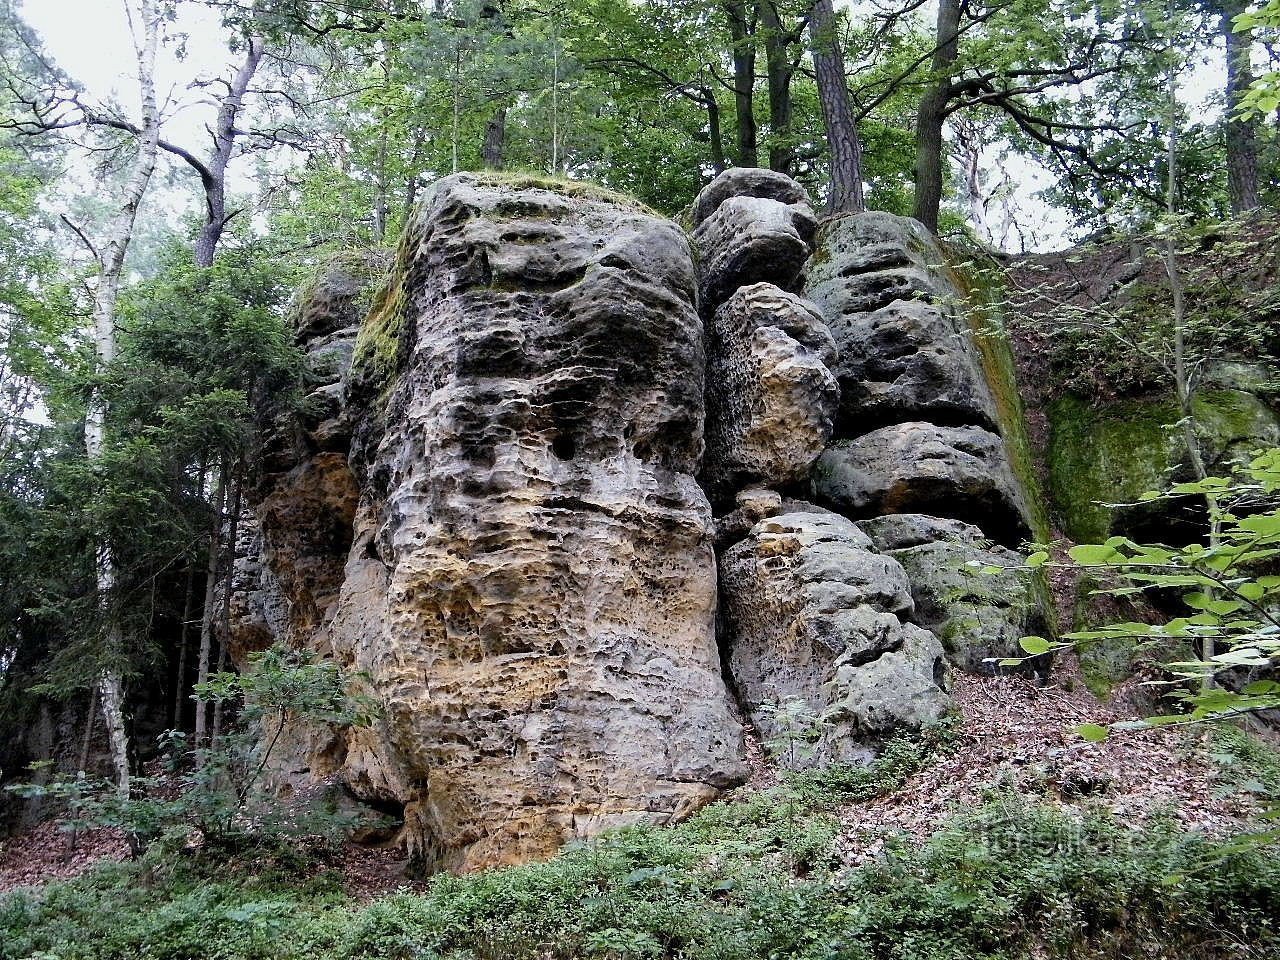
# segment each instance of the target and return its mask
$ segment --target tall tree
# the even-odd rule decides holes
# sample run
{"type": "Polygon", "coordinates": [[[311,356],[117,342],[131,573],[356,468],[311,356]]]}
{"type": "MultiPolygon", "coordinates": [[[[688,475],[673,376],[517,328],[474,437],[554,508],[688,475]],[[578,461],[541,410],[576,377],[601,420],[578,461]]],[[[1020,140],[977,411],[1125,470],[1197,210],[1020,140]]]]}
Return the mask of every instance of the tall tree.
{"type": "Polygon", "coordinates": [[[737,135],[737,166],[754,167],[758,165],[758,132],[754,108],[757,52],[755,38],[757,19],[754,6],[749,6],[746,0],[722,0],[721,5],[727,20],[732,42],[733,80],[732,85],[737,135]]]}
{"type": "MultiPolygon", "coordinates": [[[[126,4],[134,50],[141,107],[138,122],[136,147],[121,200],[106,226],[101,242],[92,246],[99,270],[92,298],[93,341],[98,362],[104,366],[113,362],[116,352],[116,305],[128,250],[134,231],[138,212],[156,167],[160,130],[155,78],[156,61],[161,29],[162,12],[156,0],[137,0],[136,8],[126,4]]],[[[98,689],[120,793],[127,798],[130,792],[130,767],[121,656],[123,643],[113,617],[107,616],[106,647],[98,689]]],[[[106,407],[100,396],[90,400],[85,425],[85,449],[90,462],[101,456],[105,439],[106,407]]],[[[97,586],[104,603],[110,596],[117,582],[116,562],[110,542],[99,546],[97,586]]]]}
{"type": "Polygon", "coordinates": [[[829,215],[863,211],[865,207],[863,188],[862,148],[850,101],[844,62],[832,0],[815,0],[810,21],[814,67],[826,130],[831,164],[831,180],[827,211],[829,215]]]}
{"type": "Polygon", "coordinates": [[[1233,212],[1242,213],[1257,209],[1260,205],[1258,190],[1258,121],[1256,116],[1242,112],[1246,97],[1255,80],[1252,61],[1254,28],[1246,22],[1237,27],[1236,18],[1245,13],[1248,6],[1243,0],[1209,0],[1210,11],[1217,16],[1224,47],[1226,72],[1224,124],[1229,203],[1233,212]]]}

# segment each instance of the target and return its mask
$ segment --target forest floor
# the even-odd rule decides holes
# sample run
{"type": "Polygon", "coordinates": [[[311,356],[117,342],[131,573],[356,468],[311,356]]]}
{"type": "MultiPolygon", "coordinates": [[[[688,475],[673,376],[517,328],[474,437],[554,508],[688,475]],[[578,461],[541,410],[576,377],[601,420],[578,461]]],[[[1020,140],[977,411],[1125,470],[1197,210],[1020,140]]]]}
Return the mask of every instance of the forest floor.
{"type": "MultiPolygon", "coordinates": [[[[1021,677],[979,677],[957,673],[953,682],[960,720],[952,747],[890,794],[841,808],[840,856],[849,866],[874,860],[890,835],[921,843],[952,815],[989,799],[994,791],[1074,810],[1102,809],[1135,826],[1169,816],[1181,827],[1220,837],[1242,829],[1256,808],[1250,794],[1225,781],[1214,755],[1213,733],[1202,727],[1168,728],[1114,733],[1102,743],[1085,742],[1075,730],[1080,723],[1109,723],[1139,716],[1122,705],[1130,698],[1118,696],[1104,706],[1086,688],[1071,657],[1062,658],[1046,684],[1038,686],[1021,677]]],[[[127,843],[117,830],[82,831],[73,838],[52,821],[0,842],[0,892],[78,876],[104,861],[127,859],[127,843]]],[[[424,886],[404,878],[407,861],[402,850],[347,844],[327,863],[342,874],[348,894],[365,902],[398,889],[424,886]]],[[[777,784],[777,773],[754,738],[748,738],[751,780],[730,794],[733,799],[777,784]]]]}

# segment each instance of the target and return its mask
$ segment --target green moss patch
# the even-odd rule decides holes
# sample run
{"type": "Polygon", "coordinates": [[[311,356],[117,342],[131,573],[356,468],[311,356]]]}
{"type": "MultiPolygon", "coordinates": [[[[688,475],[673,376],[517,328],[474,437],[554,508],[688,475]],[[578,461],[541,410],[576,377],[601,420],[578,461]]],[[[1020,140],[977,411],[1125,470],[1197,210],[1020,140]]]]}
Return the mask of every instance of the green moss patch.
{"type": "MultiPolygon", "coordinates": [[[[1175,428],[1181,416],[1173,400],[1158,398],[1124,400],[1098,408],[1079,395],[1067,393],[1049,403],[1050,434],[1047,454],[1050,491],[1061,529],[1076,542],[1099,542],[1111,535],[1115,527],[1115,504],[1134,504],[1146,490],[1161,489],[1184,468],[1186,458],[1181,433],[1175,428]]],[[[1234,390],[1211,390],[1196,395],[1192,407],[1202,454],[1211,467],[1237,452],[1280,440],[1280,418],[1254,395],[1234,390]]]]}
{"type": "Polygon", "coordinates": [[[994,398],[998,423],[1012,469],[1027,496],[1033,535],[1037,541],[1047,542],[1050,537],[1050,525],[1044,497],[1037,475],[1032,447],[1027,431],[1024,406],[1018,386],[1015,360],[1003,320],[1003,304],[1007,303],[1002,276],[997,271],[970,264],[961,267],[953,263],[948,268],[954,283],[963,294],[964,302],[960,306],[975,344],[984,376],[994,398]]]}

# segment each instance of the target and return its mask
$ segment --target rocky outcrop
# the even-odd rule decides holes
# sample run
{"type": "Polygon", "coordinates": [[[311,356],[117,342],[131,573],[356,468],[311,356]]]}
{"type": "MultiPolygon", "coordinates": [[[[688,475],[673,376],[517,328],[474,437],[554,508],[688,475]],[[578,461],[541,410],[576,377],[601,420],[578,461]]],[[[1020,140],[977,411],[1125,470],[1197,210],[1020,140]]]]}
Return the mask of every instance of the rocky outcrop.
{"type": "Polygon", "coordinates": [[[784,174],[752,168],[732,168],[715,179],[700,193],[693,207],[694,243],[699,255],[701,312],[704,321],[707,356],[707,450],[701,478],[718,510],[726,507],[738,490],[751,485],[786,485],[803,479],[830,437],[838,398],[838,388],[829,367],[836,359],[833,341],[816,307],[793,292],[811,249],[816,224],[804,189],[784,174]]]}
{"type": "Polygon", "coordinates": [[[276,641],[309,646],[318,628],[332,617],[345,572],[359,488],[346,460],[353,420],[345,402],[345,390],[356,336],[377,287],[385,275],[391,258],[385,251],[373,250],[340,254],[323,263],[290,305],[290,317],[296,342],[306,355],[304,382],[310,390],[299,410],[264,426],[248,493],[253,509],[240,519],[233,602],[232,652],[237,660],[276,641]]]}
{"type": "Polygon", "coordinates": [[[694,479],[702,450],[704,354],[690,246],[674,225],[605,194],[570,197],[550,189],[461,174],[441,180],[406,228],[389,313],[372,317],[356,350],[356,363],[381,363],[385,375],[352,458],[363,484],[331,643],[366,675],[385,704],[390,745],[410,787],[402,797],[412,846],[422,866],[462,871],[546,857],[566,842],[623,824],[681,817],[744,777],[740,728],[730,714],[714,638],[716,595],[709,503],[694,479]]]}
{"type": "Polygon", "coordinates": [[[967,325],[958,306],[959,295],[940,252],[926,230],[915,221],[882,213],[868,213],[834,220],[823,227],[820,248],[807,270],[804,293],[818,305],[838,344],[839,359],[834,369],[841,385],[840,435],[854,436],[888,424],[919,420],[942,425],[973,425],[996,430],[995,405],[967,325]]]}
{"type": "Polygon", "coordinates": [[[804,190],[786,175],[750,168],[733,168],[722,174],[701,192],[694,205],[694,243],[699,256],[700,304],[705,316],[711,314],[741,286],[765,282],[792,291],[812,250],[817,222],[804,190]]]}
{"type": "Polygon", "coordinates": [[[1024,636],[1046,634],[1044,589],[1039,577],[1024,568],[1022,555],[992,542],[975,526],[957,521],[916,514],[893,514],[858,523],[878,550],[900,563],[909,581],[914,608],[910,619],[939,637],[951,662],[969,672],[997,673],[999,659],[1024,656],[1018,642],[1024,636]]]}
{"type": "Polygon", "coordinates": [[[907,574],[895,559],[875,552],[870,539],[846,518],[803,504],[791,504],[788,512],[760,521],[746,538],[729,549],[722,559],[721,590],[730,644],[729,663],[737,690],[761,734],[782,761],[855,761],[868,759],[877,740],[938,720],[949,707],[942,647],[932,634],[902,619],[914,611],[907,574]],[[784,734],[773,708],[795,699],[817,720],[815,726],[813,750],[797,754],[777,739],[784,734]]]}
{"type": "MultiPolygon", "coordinates": [[[[1067,535],[1078,542],[1100,542],[1112,535],[1125,535],[1141,542],[1186,542],[1201,537],[1206,523],[1203,510],[1194,498],[1141,502],[1143,492],[1194,479],[1182,434],[1169,428],[1182,418],[1175,402],[1166,396],[1130,398],[1099,405],[1077,394],[1065,393],[1049,404],[1048,479],[1060,526],[1067,535]]],[[[1252,392],[1235,389],[1204,389],[1193,396],[1192,409],[1200,455],[1211,475],[1228,476],[1233,461],[1247,459],[1250,451],[1280,444],[1280,411],[1252,392]]]]}
{"type": "Polygon", "coordinates": [[[802,700],[818,719],[817,759],[865,760],[888,736],[935,721],[949,706],[942,636],[959,664],[973,666],[1020,629],[1010,586],[1000,618],[956,591],[952,564],[1010,555],[985,537],[1013,545],[1026,530],[1024,503],[995,432],[995,413],[931,241],[896,217],[854,216],[830,224],[812,262],[815,220],[802,187],[773,171],[730,170],[711,183],[693,205],[693,239],[644,208],[597,188],[495,174],[442,178],[411,218],[396,254],[338,259],[323,269],[295,305],[295,330],[313,371],[309,404],[264,432],[235,596],[241,653],[280,640],[339,661],[383,710],[375,726],[341,731],[291,725],[270,778],[284,792],[327,778],[380,810],[403,812],[401,836],[421,869],[463,871],[545,858],[567,843],[618,825],[678,819],[745,778],[743,738],[720,667],[724,656],[743,709],[768,739],[780,731],[769,704],[802,700]],[[823,505],[788,500],[810,487],[823,505]],[[881,517],[921,511],[949,519],[881,517]],[[376,297],[369,279],[390,272],[376,297]]]}
{"type": "Polygon", "coordinates": [[[810,486],[815,501],[865,525],[880,549],[901,561],[910,579],[915,608],[911,618],[941,638],[953,663],[970,670],[991,670],[988,659],[1017,653],[1017,640],[1042,623],[1040,582],[1023,582],[1015,573],[969,577],[970,568],[1018,566],[1021,558],[1011,550],[1034,534],[1028,494],[1014,473],[1002,431],[1021,428],[1000,408],[984,371],[989,365],[966,317],[956,278],[930,234],[917,222],[883,213],[865,213],[825,222],[804,280],[804,290],[821,311],[835,340],[838,358],[831,367],[839,379],[841,400],[831,443],[812,467],[810,486]]]}
{"type": "Polygon", "coordinates": [[[1029,535],[1024,498],[1011,472],[1000,437],[979,427],[940,427],[929,423],[909,422],[881,428],[852,440],[840,441],[825,452],[814,467],[813,487],[820,500],[858,519],[889,513],[924,513],[962,519],[975,524],[995,540],[1013,546],[1029,535]]]}
{"type": "Polygon", "coordinates": [[[750,484],[783,485],[802,480],[829,440],[839,389],[829,367],[835,358],[834,343],[821,317],[811,304],[766,282],[742,287],[714,312],[708,327],[707,452],[703,470],[704,481],[714,500],[750,484]]]}

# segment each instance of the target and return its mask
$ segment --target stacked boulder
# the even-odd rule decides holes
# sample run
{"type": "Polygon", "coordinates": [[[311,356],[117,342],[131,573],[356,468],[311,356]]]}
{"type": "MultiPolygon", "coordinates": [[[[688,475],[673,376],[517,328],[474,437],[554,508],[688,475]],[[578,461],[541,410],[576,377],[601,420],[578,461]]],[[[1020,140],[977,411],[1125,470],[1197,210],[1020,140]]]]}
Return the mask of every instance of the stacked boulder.
{"type": "Polygon", "coordinates": [[[837,343],[841,403],[833,439],[812,470],[811,491],[815,501],[861,523],[878,548],[901,561],[911,577],[915,608],[911,618],[934,632],[946,646],[952,662],[971,671],[991,671],[999,658],[1019,655],[1018,638],[1044,629],[1044,601],[1038,581],[1007,569],[1022,564],[1015,549],[1032,534],[1027,494],[1011,469],[994,398],[962,305],[957,281],[932,237],[917,221],[882,213],[866,213],[833,219],[823,225],[805,277],[804,291],[820,309],[837,343]],[[982,576],[973,571],[983,567],[1006,567],[1005,573],[982,576]]]}
{"type": "MultiPolygon", "coordinates": [[[[811,256],[815,222],[804,189],[784,175],[757,169],[734,169],[721,175],[701,193],[693,207],[694,237],[701,263],[701,309],[706,325],[708,362],[707,447],[702,480],[723,515],[719,522],[721,623],[731,676],[745,712],[768,741],[784,734],[778,706],[806,711],[816,725],[817,748],[804,751],[805,762],[867,759],[876,740],[939,718],[948,706],[942,650],[934,635],[905,621],[914,610],[909,582],[898,561],[877,553],[870,539],[845,517],[801,501],[784,501],[783,493],[800,488],[829,442],[840,405],[838,349],[819,308],[798,294],[802,268],[811,256]]],[[[781,751],[782,760],[798,761],[794,752],[781,751]]]]}
{"type": "Polygon", "coordinates": [[[707,431],[701,479],[715,504],[724,505],[737,491],[751,485],[776,486],[802,481],[830,439],[839,391],[830,366],[835,360],[834,344],[817,308],[794,292],[803,267],[811,253],[816,221],[804,189],[787,176],[756,168],[736,168],[721,175],[701,192],[693,207],[694,241],[700,259],[700,311],[704,320],[707,362],[707,431]]]}

